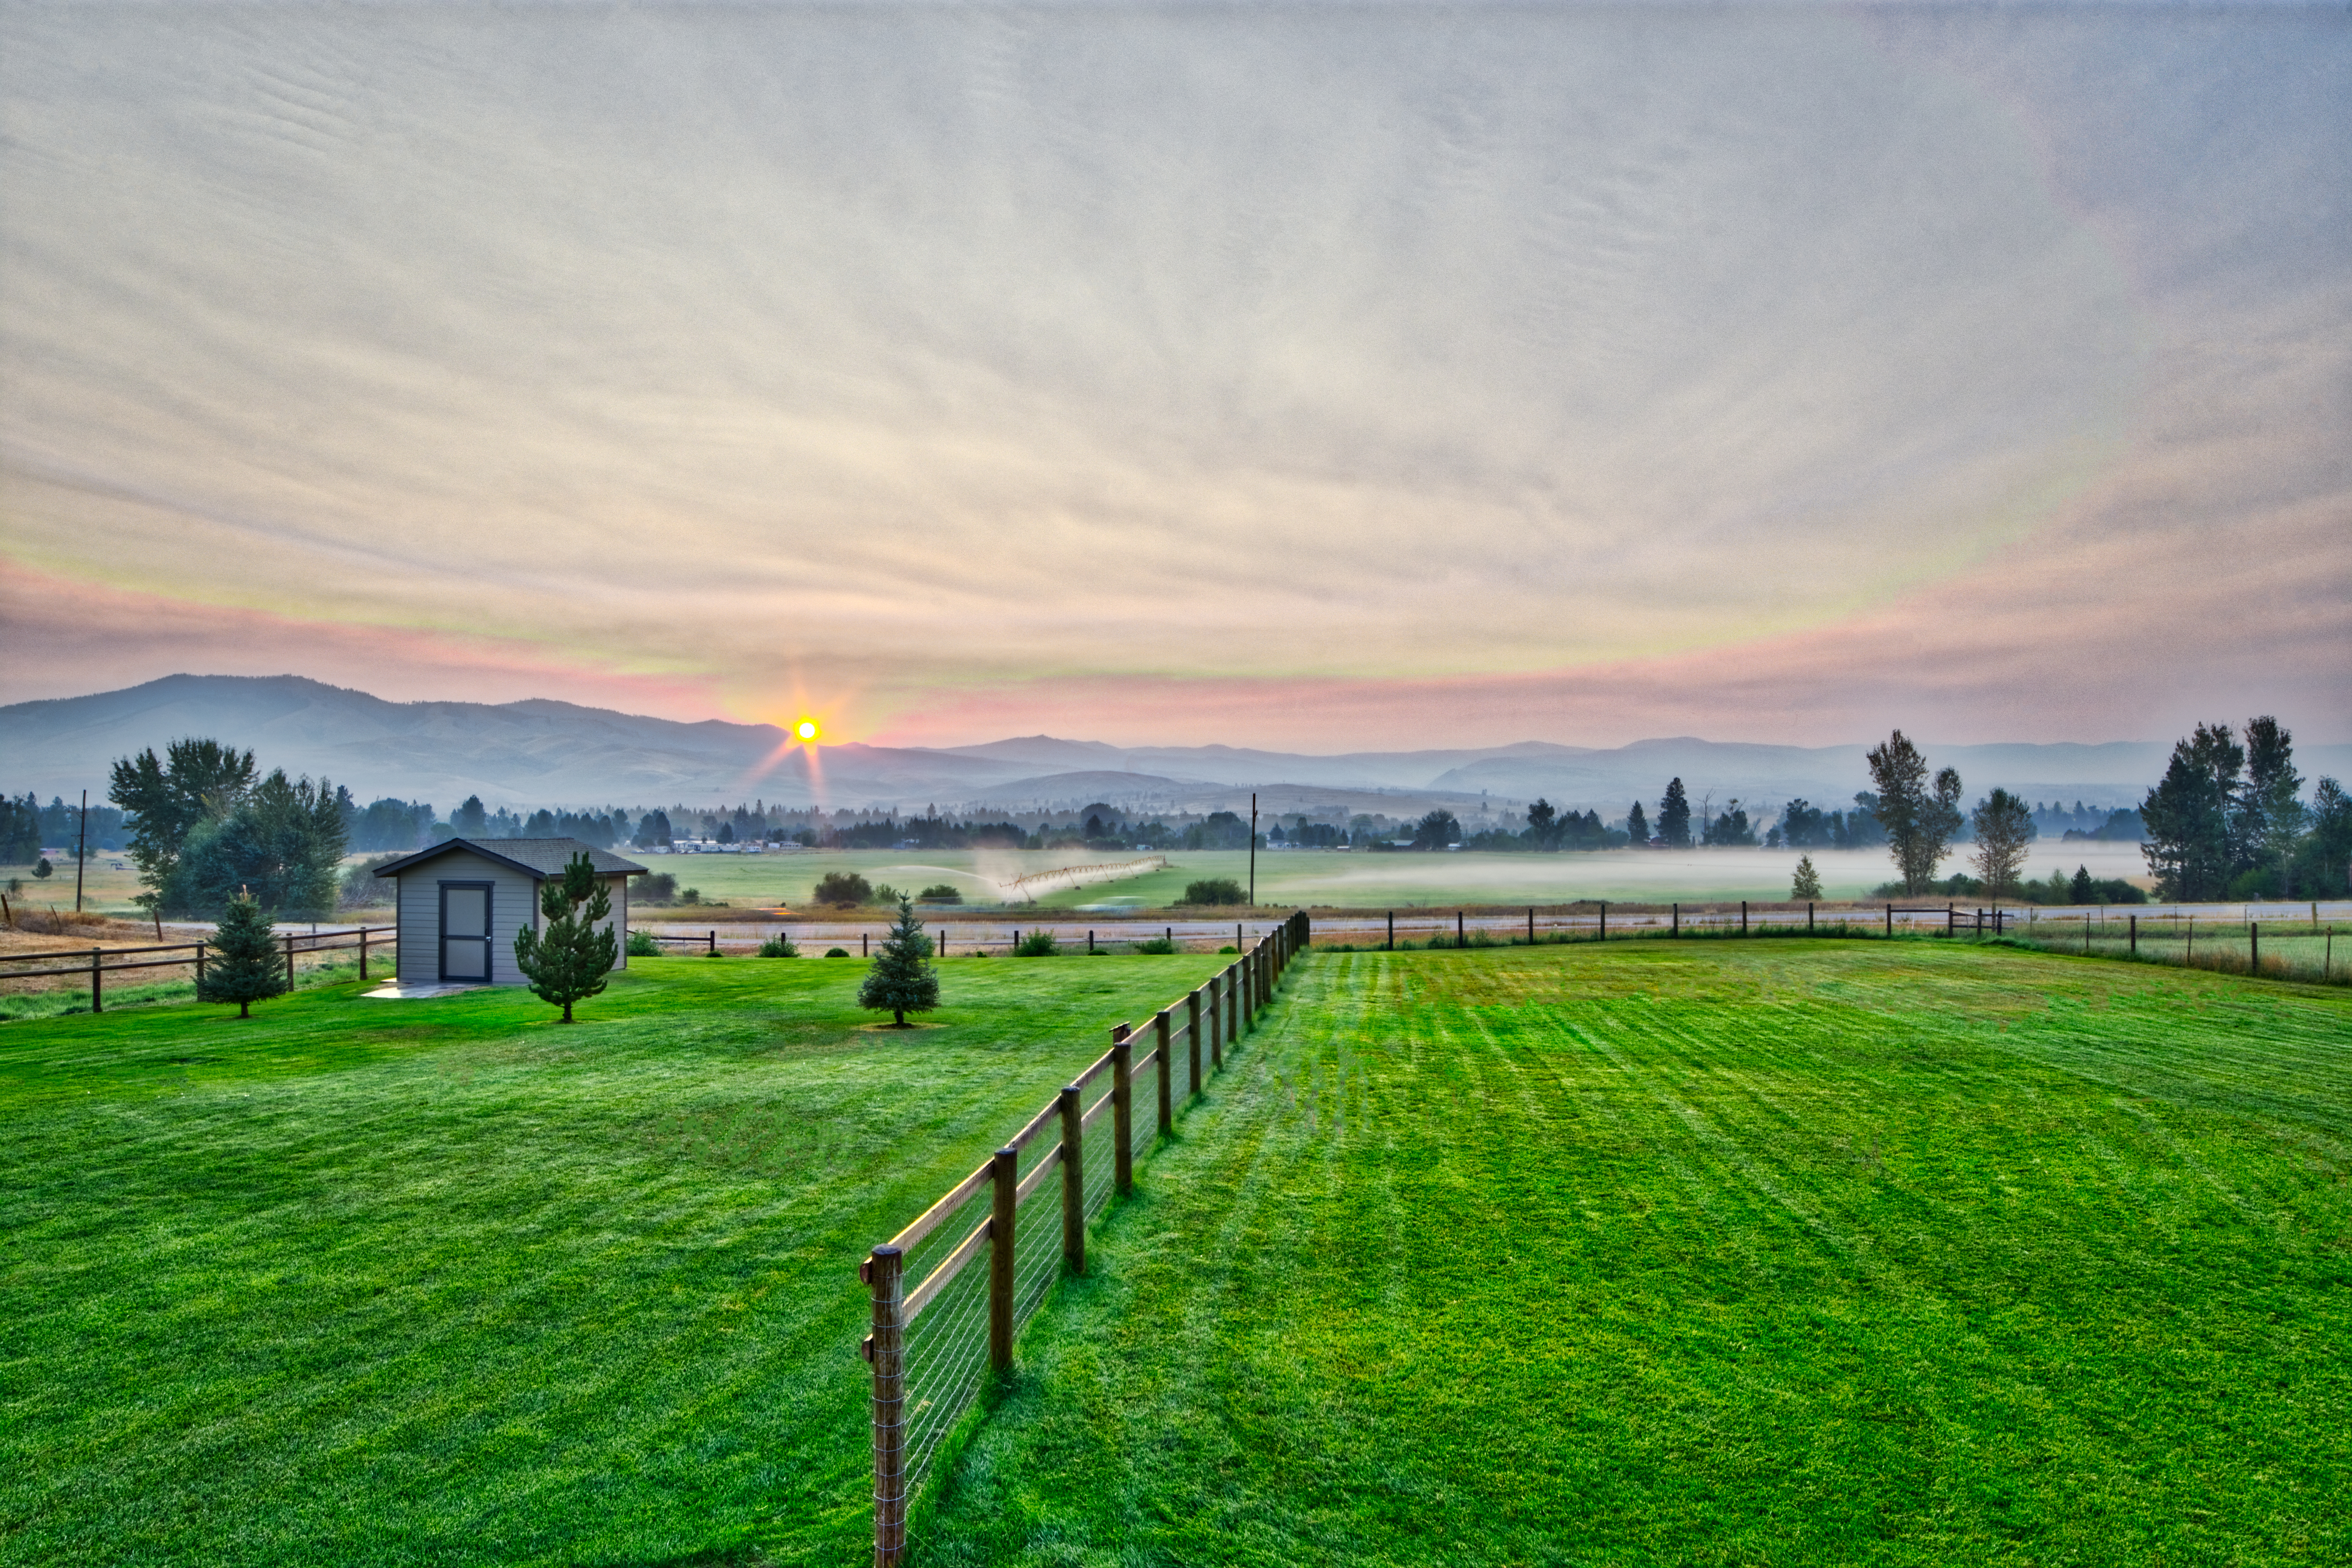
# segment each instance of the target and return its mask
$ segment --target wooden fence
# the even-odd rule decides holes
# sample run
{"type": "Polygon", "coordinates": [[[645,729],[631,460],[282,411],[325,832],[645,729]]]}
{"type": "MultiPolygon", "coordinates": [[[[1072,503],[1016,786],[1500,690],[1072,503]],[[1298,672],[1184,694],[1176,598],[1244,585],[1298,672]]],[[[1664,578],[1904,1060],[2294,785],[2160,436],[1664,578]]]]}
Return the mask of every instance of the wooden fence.
{"type": "Polygon", "coordinates": [[[1084,1273],[1087,1220],[1116,1195],[1132,1192],[1136,1157],[1172,1131],[1180,1072],[1187,1102],[1273,994],[1280,975],[1310,937],[1304,912],[1287,918],[1207,983],[1154,1016],[1139,1037],[1125,1024],[1113,1029],[1111,1047],[1045,1106],[1006,1143],[860,1265],[859,1275],[871,1295],[872,1331],[862,1346],[870,1366],[876,1565],[894,1568],[906,1547],[908,1509],[940,1446],[993,1374],[1011,1368],[1015,1335],[1062,1272],[1084,1273]],[[1018,1224],[1022,1204],[1045,1188],[1059,1171],[1060,1226],[1018,1224]],[[1139,1084],[1149,1079],[1155,1114],[1139,1123],[1133,1111],[1139,1084]],[[1109,1118],[1109,1159],[1087,1146],[1109,1118]],[[1089,1106],[1086,1098],[1108,1075],[1108,1086],[1089,1106]]]}
{"type": "MultiPolygon", "coordinates": [[[[105,976],[131,971],[163,968],[192,968],[201,988],[209,945],[208,942],[120,948],[91,947],[86,958],[58,950],[0,956],[0,980],[52,976],[88,977],[93,1012],[103,1012],[105,976]],[[17,964],[50,964],[46,968],[16,968],[17,964]],[[187,954],[179,958],[158,956],[172,953],[187,954]]],[[[361,980],[368,979],[370,943],[397,931],[395,927],[362,927],[351,930],[308,933],[286,933],[281,936],[289,990],[295,986],[298,957],[331,952],[357,950],[361,980]]]]}

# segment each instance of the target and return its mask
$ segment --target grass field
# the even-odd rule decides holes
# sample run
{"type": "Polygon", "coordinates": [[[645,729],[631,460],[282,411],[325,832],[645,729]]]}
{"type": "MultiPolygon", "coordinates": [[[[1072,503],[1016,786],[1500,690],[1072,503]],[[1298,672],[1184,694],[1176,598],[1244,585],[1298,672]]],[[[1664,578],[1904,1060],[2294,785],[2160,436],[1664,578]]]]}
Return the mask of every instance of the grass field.
{"type": "Polygon", "coordinates": [[[853,1003],[863,965],[675,959],[641,961],[568,1030],[530,994],[499,990],[410,1004],[363,1001],[346,984],[264,1004],[242,1025],[229,1007],[157,1006],[0,1026],[0,1563],[257,1564],[853,1563],[867,1546],[867,1463],[856,1259],[968,1170],[1102,1047],[1106,1024],[1171,1001],[1218,961],[1178,957],[949,962],[937,1028],[877,1033],[853,1003]]]}
{"type": "Polygon", "coordinates": [[[2352,1006],[2344,994],[2158,968],[1935,943],[1779,941],[1317,957],[1295,971],[1282,1001],[1106,1231],[1088,1279],[1068,1283],[1024,1342],[1019,1379],[956,1467],[918,1538],[923,1563],[2273,1563],[2352,1561],[2352,1006]]]}

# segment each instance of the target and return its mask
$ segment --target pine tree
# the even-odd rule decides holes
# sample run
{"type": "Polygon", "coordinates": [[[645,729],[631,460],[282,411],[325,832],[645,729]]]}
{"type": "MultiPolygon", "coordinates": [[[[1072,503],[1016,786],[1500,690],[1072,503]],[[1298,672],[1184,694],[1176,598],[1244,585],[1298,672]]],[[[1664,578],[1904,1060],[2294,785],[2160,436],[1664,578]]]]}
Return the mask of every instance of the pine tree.
{"type": "Polygon", "coordinates": [[[226,904],[209,944],[215,955],[204,969],[198,999],[212,1002],[236,1002],[240,1007],[240,1018],[248,1017],[250,1003],[281,994],[288,987],[281,954],[273,938],[269,918],[257,900],[242,889],[226,904]]]}
{"type": "Polygon", "coordinates": [[[1641,802],[1632,804],[1627,821],[1627,828],[1632,847],[1644,847],[1650,837],[1650,828],[1641,802]]]}
{"type": "Polygon", "coordinates": [[[1801,856],[1795,870],[1791,895],[1792,900],[1813,901],[1822,899],[1822,887],[1817,870],[1808,855],[1801,856]]]}
{"type": "Polygon", "coordinates": [[[1685,787],[1678,776],[1672,779],[1660,804],[1657,820],[1657,834],[1666,847],[1672,848],[1687,848],[1691,847],[1690,820],[1691,811],[1685,787]]]}
{"type": "Polygon", "coordinates": [[[931,940],[923,933],[910,900],[900,896],[898,920],[877,951],[858,995],[861,1008],[893,1012],[895,1027],[907,1027],[906,1013],[935,1010],[939,1002],[939,979],[928,962],[932,951],[931,940]]]}
{"type": "Polygon", "coordinates": [[[563,1008],[562,1023],[573,1023],[573,1003],[601,994],[618,958],[618,938],[605,922],[612,913],[609,889],[584,851],[572,856],[561,878],[549,878],[540,888],[544,932],[526,927],[518,931],[515,945],[516,963],[541,1000],[563,1008]]]}

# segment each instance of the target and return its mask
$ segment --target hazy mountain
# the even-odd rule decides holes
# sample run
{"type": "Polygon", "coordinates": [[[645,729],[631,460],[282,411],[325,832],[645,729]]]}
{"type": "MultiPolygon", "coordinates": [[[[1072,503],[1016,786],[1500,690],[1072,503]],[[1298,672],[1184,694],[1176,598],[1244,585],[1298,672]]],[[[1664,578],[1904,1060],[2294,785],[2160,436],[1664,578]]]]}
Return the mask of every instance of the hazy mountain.
{"type": "MultiPolygon", "coordinates": [[[[541,700],[508,703],[396,702],[296,677],[247,678],[178,675],[115,692],[0,707],[0,789],[70,796],[84,787],[102,797],[111,760],[186,735],[206,735],[257,751],[265,765],[333,778],[363,800],[387,795],[450,805],[475,793],[493,806],[704,805],[735,801],[975,810],[1012,815],[1104,802],[1132,811],[1245,810],[1253,789],[1264,812],[1412,814],[1433,805],[1511,807],[1541,794],[1559,805],[1619,816],[1635,798],[1654,804],[1669,776],[1682,776],[1694,797],[1774,805],[1795,795],[1839,806],[1868,783],[1863,745],[1802,748],[1668,738],[1603,750],[1529,742],[1495,748],[1305,755],[1213,746],[1128,748],[1039,735],[950,749],[826,745],[814,762],[773,725],[675,721],[541,700]]],[[[2129,805],[2160,774],[2170,743],[1923,745],[1934,763],[1958,766],[1972,799],[1998,783],[2038,800],[2129,805]]],[[[2306,775],[2352,771],[2352,746],[2307,747],[2299,758],[2306,775]]]]}

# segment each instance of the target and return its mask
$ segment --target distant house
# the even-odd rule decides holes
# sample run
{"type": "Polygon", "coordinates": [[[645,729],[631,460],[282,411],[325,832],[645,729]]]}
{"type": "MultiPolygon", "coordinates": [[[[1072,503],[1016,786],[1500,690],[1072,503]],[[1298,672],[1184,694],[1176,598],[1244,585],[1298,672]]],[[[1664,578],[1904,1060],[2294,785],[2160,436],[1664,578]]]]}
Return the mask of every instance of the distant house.
{"type": "Polygon", "coordinates": [[[457,837],[388,863],[374,873],[396,883],[396,983],[404,988],[445,984],[526,984],[515,963],[514,943],[519,930],[541,925],[540,888],[546,879],[560,876],[574,856],[584,852],[611,891],[611,926],[619,940],[618,968],[625,968],[628,931],[626,879],[647,868],[571,837],[478,840],[457,837]]]}

